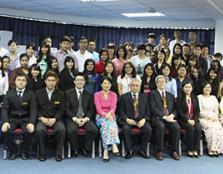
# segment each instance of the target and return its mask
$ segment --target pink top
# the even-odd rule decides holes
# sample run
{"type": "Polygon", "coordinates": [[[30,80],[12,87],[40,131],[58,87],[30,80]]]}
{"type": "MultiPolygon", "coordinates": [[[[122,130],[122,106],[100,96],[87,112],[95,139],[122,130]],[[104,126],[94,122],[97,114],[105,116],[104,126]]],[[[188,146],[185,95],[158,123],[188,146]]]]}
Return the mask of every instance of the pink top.
{"type": "Polygon", "coordinates": [[[114,61],[113,62],[115,67],[115,70],[117,77],[119,74],[120,76],[123,68],[123,66],[125,62],[125,60],[121,60],[117,58],[116,58],[112,60],[114,61]]]}
{"type": "Polygon", "coordinates": [[[117,100],[117,94],[111,91],[109,93],[107,98],[105,99],[104,95],[103,95],[102,91],[98,91],[100,92],[96,92],[94,96],[94,101],[96,108],[96,110],[97,114],[103,117],[105,117],[105,115],[106,113],[111,112],[114,117],[115,115],[117,100]]]}

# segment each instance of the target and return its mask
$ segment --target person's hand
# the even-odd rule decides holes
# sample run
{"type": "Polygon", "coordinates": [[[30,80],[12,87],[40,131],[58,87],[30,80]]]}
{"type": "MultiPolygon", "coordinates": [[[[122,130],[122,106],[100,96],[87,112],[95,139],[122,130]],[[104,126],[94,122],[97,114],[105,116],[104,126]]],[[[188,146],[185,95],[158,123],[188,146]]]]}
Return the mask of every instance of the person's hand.
{"type": "Polygon", "coordinates": [[[188,124],[191,124],[189,125],[194,126],[195,125],[195,121],[193,120],[188,120],[188,124]]]}
{"type": "Polygon", "coordinates": [[[174,120],[172,116],[167,116],[165,119],[165,121],[170,122],[176,122],[176,120],[174,120]]]}
{"type": "Polygon", "coordinates": [[[113,117],[111,112],[108,112],[105,116],[105,118],[109,120],[113,120],[113,117]]]}
{"type": "Polygon", "coordinates": [[[78,126],[81,127],[81,121],[78,117],[75,121],[78,126]]]}
{"type": "Polygon", "coordinates": [[[135,120],[127,118],[126,120],[127,124],[131,125],[132,126],[137,125],[135,120]]]}
{"type": "Polygon", "coordinates": [[[213,115],[212,115],[207,118],[213,122],[217,120],[215,116],[213,115]]]}
{"type": "Polygon", "coordinates": [[[27,128],[27,129],[29,133],[33,133],[34,131],[34,124],[30,123],[29,123],[26,128],[27,128]]]}
{"type": "Polygon", "coordinates": [[[81,126],[84,126],[86,122],[90,121],[89,120],[88,118],[82,118],[81,121],[81,126]]]}
{"type": "Polygon", "coordinates": [[[40,121],[45,125],[48,125],[49,120],[48,119],[44,117],[40,117],[40,121]]]}
{"type": "Polygon", "coordinates": [[[3,133],[7,132],[10,127],[10,124],[7,122],[5,122],[4,124],[3,122],[2,129],[1,128],[2,132],[5,132],[3,133]]]}
{"type": "Polygon", "coordinates": [[[48,119],[48,126],[51,127],[56,123],[56,118],[52,118],[48,119]]]}
{"type": "Polygon", "coordinates": [[[146,121],[146,119],[142,119],[138,122],[137,126],[140,128],[144,126],[146,121]]]}

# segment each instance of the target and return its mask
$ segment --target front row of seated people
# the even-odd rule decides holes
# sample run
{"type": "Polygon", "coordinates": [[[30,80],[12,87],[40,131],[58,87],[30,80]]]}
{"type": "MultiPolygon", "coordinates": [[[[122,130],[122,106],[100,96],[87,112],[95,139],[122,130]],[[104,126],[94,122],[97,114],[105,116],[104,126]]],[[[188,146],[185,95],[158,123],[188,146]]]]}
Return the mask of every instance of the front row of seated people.
{"type": "Polygon", "coordinates": [[[66,140],[71,143],[71,151],[73,157],[77,157],[79,152],[78,142],[78,128],[85,128],[87,133],[84,139],[84,145],[82,149],[84,156],[91,157],[92,145],[97,136],[99,131],[104,151],[103,154],[103,162],[109,161],[109,149],[111,149],[113,154],[119,155],[119,150],[117,145],[120,144],[118,123],[122,131],[121,131],[125,145],[126,153],[125,158],[130,159],[133,155],[132,144],[133,146],[132,128],[139,128],[140,146],[139,154],[144,158],[148,160],[147,147],[151,137],[153,128],[155,139],[155,145],[156,149],[155,154],[156,159],[163,160],[164,137],[167,129],[169,133],[170,143],[170,155],[174,159],[179,161],[180,157],[177,151],[181,132],[181,128],[185,130],[186,137],[187,155],[190,157],[198,157],[199,141],[203,130],[206,138],[209,156],[217,156],[223,152],[223,130],[219,114],[219,104],[216,97],[210,95],[211,90],[211,86],[208,82],[203,85],[203,94],[195,97],[192,92],[192,85],[190,81],[186,81],[182,87],[182,95],[175,101],[174,96],[165,90],[166,86],[166,81],[165,76],[160,75],[156,77],[155,81],[157,89],[151,92],[149,97],[140,92],[141,81],[136,78],[132,79],[129,92],[120,96],[119,101],[117,94],[111,91],[111,80],[107,77],[102,78],[101,83],[102,90],[94,95],[83,89],[86,81],[83,73],[78,73],[74,80],[74,88],[63,93],[57,89],[58,77],[54,72],[50,71],[45,74],[45,88],[39,90],[35,93],[26,89],[27,81],[27,77],[23,74],[17,74],[14,79],[16,88],[8,91],[4,98],[2,112],[2,131],[4,135],[4,139],[9,151],[9,159],[12,160],[18,156],[18,150],[13,140],[13,133],[16,128],[21,128],[23,132],[23,140],[21,148],[21,158],[25,160],[29,158],[29,147],[35,138],[39,147],[39,161],[46,161],[46,153],[47,132],[48,128],[52,128],[55,133],[56,147],[56,161],[60,161],[63,159],[62,152],[66,140]]]}

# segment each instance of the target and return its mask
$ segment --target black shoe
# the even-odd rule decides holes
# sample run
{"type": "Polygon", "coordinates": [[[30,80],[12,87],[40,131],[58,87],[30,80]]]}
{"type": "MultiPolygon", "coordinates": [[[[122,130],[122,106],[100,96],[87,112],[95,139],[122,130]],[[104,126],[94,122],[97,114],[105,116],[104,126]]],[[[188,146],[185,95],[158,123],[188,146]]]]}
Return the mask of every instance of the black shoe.
{"type": "Polygon", "coordinates": [[[132,158],[133,155],[133,151],[131,151],[127,152],[127,154],[125,156],[126,159],[128,159],[132,158]]]}
{"type": "Polygon", "coordinates": [[[44,155],[40,155],[39,157],[39,161],[45,161],[46,160],[46,156],[44,155]]]}
{"type": "Polygon", "coordinates": [[[21,158],[21,159],[26,160],[30,159],[29,158],[29,155],[26,153],[22,153],[21,158]]]}
{"type": "Polygon", "coordinates": [[[141,150],[139,153],[141,154],[139,155],[145,159],[149,159],[149,157],[145,151],[141,150]]]}
{"type": "Polygon", "coordinates": [[[62,155],[56,155],[55,161],[56,160],[58,162],[59,162],[63,160],[62,155]]]}
{"type": "Polygon", "coordinates": [[[15,160],[17,156],[17,153],[13,154],[11,154],[8,159],[11,160],[15,160]]]}
{"type": "Polygon", "coordinates": [[[88,158],[91,158],[92,156],[92,154],[88,152],[88,151],[84,149],[83,151],[83,155],[88,158]]]}
{"type": "Polygon", "coordinates": [[[108,158],[103,158],[103,162],[109,162],[110,159],[108,158]]]}
{"type": "Polygon", "coordinates": [[[78,151],[74,151],[72,154],[72,157],[76,157],[74,158],[78,157],[78,151]]]}

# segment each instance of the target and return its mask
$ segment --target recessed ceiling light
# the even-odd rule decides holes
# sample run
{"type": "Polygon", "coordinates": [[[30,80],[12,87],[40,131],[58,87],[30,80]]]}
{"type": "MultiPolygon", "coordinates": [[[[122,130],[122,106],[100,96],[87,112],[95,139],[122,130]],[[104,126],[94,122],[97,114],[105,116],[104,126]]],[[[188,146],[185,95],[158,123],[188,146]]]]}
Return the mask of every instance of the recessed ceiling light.
{"type": "Polygon", "coordinates": [[[145,17],[164,17],[168,16],[160,12],[142,12],[140,13],[122,13],[122,15],[130,18],[145,17]]]}

